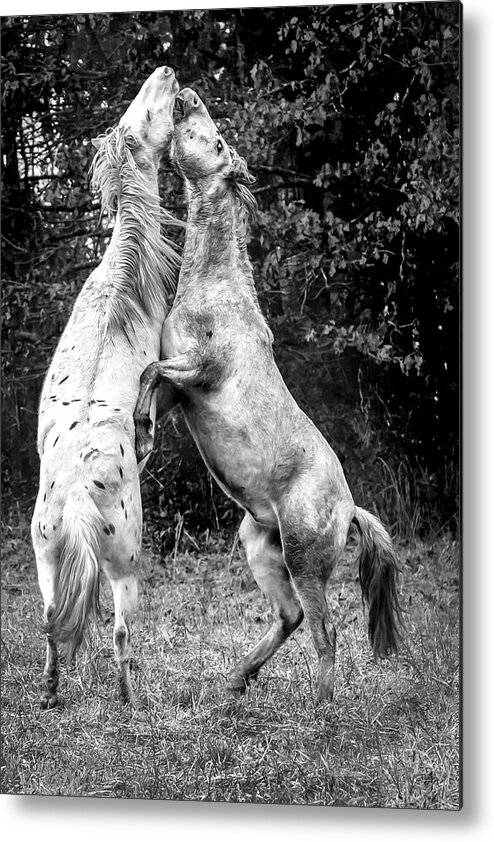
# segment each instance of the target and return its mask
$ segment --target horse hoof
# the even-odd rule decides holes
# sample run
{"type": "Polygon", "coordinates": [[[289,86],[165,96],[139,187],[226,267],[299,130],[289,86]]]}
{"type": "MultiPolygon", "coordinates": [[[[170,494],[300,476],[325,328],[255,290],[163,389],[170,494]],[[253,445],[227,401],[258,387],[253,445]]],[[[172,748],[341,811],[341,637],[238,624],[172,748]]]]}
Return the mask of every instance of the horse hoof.
{"type": "Polygon", "coordinates": [[[55,695],[43,694],[40,698],[40,705],[41,709],[46,710],[55,708],[58,704],[58,697],[55,695]]]}
{"type": "Polygon", "coordinates": [[[316,701],[316,705],[319,707],[328,706],[328,709],[332,705],[333,701],[334,692],[331,688],[330,690],[325,689],[319,691],[316,701]]]}
{"type": "Polygon", "coordinates": [[[232,703],[239,702],[243,698],[245,691],[241,689],[230,687],[226,687],[224,694],[226,704],[227,703],[232,703]]]}
{"type": "Polygon", "coordinates": [[[153,449],[153,437],[146,433],[142,433],[138,430],[136,430],[136,438],[135,442],[136,454],[137,462],[139,463],[145,459],[153,449]]]}
{"type": "Polygon", "coordinates": [[[230,676],[225,689],[225,694],[228,699],[240,699],[244,694],[248,686],[248,680],[242,676],[230,676]]]}

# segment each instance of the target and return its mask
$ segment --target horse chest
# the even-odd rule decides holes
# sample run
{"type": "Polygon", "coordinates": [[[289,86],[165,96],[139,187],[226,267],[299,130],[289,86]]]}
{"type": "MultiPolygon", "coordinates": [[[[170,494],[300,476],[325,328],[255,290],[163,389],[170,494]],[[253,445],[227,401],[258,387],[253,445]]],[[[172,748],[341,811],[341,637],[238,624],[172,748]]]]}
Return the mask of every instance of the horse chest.
{"type": "Polygon", "coordinates": [[[201,308],[189,306],[183,302],[173,308],[165,322],[162,335],[162,353],[165,358],[170,358],[188,351],[192,345],[198,346],[204,350],[209,348],[219,339],[217,320],[213,308],[205,306],[201,308]]]}

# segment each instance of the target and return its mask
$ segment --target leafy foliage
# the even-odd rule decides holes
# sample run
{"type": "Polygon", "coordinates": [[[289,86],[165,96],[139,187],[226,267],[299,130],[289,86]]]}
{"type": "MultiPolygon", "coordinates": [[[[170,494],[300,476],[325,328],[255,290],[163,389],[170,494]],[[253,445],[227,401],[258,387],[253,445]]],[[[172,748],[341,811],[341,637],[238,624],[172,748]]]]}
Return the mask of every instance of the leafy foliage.
{"type": "MultiPolygon", "coordinates": [[[[458,415],[459,223],[459,4],[443,2],[229,10],[4,18],[2,30],[3,201],[2,230],[4,293],[5,478],[26,493],[37,469],[35,450],[36,405],[44,371],[76,295],[92,267],[99,261],[110,236],[100,222],[98,200],[90,195],[87,176],[92,154],[90,139],[116,122],[146,76],[159,64],[173,65],[182,84],[194,86],[205,98],[229,141],[245,156],[257,178],[258,217],[250,245],[261,300],[274,331],[279,362],[289,386],[340,455],[358,501],[376,506],[396,522],[404,494],[425,521],[436,515],[441,523],[456,513],[458,415]]],[[[211,487],[178,419],[164,422],[164,455],[156,456],[153,471],[162,478],[150,494],[155,511],[164,511],[165,532],[185,513],[194,525],[203,525],[215,510],[220,524],[229,522],[231,510],[211,487]]],[[[175,212],[185,211],[180,185],[168,167],[163,176],[164,203],[175,212]]]]}

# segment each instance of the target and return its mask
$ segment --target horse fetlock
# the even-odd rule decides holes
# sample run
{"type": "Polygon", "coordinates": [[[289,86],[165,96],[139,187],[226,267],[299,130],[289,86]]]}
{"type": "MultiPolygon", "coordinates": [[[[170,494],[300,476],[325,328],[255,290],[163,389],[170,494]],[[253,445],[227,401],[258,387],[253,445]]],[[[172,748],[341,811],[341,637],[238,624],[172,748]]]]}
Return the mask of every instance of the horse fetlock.
{"type": "Polygon", "coordinates": [[[50,603],[46,608],[44,614],[44,622],[47,627],[49,625],[55,611],[55,605],[54,603],[50,603]]]}
{"type": "Polygon", "coordinates": [[[51,694],[56,693],[59,681],[59,674],[57,660],[53,658],[45,667],[42,678],[42,686],[43,690],[51,694]]]}
{"type": "Polygon", "coordinates": [[[319,676],[317,702],[320,703],[326,701],[333,701],[335,680],[335,671],[334,660],[332,657],[329,664],[323,659],[320,664],[319,671],[319,676]]]}
{"type": "Polygon", "coordinates": [[[114,633],[114,640],[115,646],[118,651],[122,650],[127,640],[128,635],[128,631],[126,626],[122,625],[115,628],[114,633]]]}
{"type": "Polygon", "coordinates": [[[134,693],[130,679],[130,675],[121,673],[119,677],[119,685],[120,697],[123,704],[136,708],[137,706],[136,698],[134,693]]]}
{"type": "Polygon", "coordinates": [[[321,682],[318,689],[317,700],[317,705],[325,702],[332,702],[334,697],[334,674],[332,679],[321,682]]]}
{"type": "Polygon", "coordinates": [[[116,657],[118,669],[118,682],[120,698],[123,704],[137,707],[136,698],[134,692],[130,674],[130,652],[127,646],[127,651],[124,657],[119,657],[119,655],[116,651],[116,657]]]}
{"type": "Polygon", "coordinates": [[[131,654],[130,639],[130,633],[126,626],[120,626],[114,629],[114,646],[115,658],[118,666],[129,671],[129,667],[131,654]]]}

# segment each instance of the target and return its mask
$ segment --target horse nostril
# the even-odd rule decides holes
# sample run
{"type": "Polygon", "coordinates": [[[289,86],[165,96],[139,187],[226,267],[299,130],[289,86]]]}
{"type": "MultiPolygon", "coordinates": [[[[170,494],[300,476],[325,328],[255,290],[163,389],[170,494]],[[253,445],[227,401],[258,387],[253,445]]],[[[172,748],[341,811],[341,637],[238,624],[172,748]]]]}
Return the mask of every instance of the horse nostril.
{"type": "Polygon", "coordinates": [[[163,69],[164,76],[168,76],[173,73],[173,71],[170,67],[166,66],[163,69]]]}
{"type": "Polygon", "coordinates": [[[193,107],[198,107],[199,103],[197,96],[194,96],[193,99],[193,107]]]}

